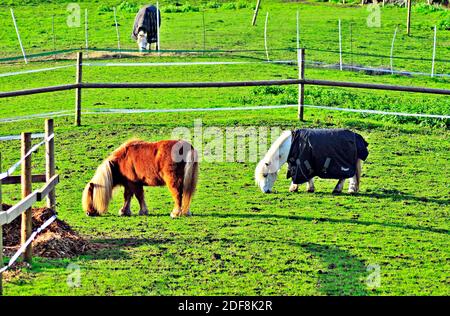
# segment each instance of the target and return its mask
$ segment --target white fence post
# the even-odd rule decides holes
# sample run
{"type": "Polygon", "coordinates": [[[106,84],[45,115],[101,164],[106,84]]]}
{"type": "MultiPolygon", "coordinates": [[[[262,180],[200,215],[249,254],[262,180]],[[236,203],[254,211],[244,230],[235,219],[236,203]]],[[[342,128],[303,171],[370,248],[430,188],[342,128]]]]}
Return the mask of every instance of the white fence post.
{"type": "Polygon", "coordinates": [[[86,57],[89,58],[89,45],[88,28],[88,11],[89,10],[85,9],[85,43],[86,53],[86,57]]]}
{"type": "Polygon", "coordinates": [[[26,55],[21,39],[19,31],[16,20],[15,18],[13,9],[11,8],[10,10],[16,32],[17,36],[20,46],[23,56],[24,60],[26,64],[28,63],[26,55]]]}
{"type": "MultiPolygon", "coordinates": [[[[0,225],[0,269],[2,269],[4,265],[3,264],[3,228],[1,224],[0,225]]],[[[0,273],[0,296],[4,295],[3,294],[3,280],[2,282],[3,273],[0,273]]],[[[0,181],[0,213],[3,212],[2,201],[2,195],[1,182],[1,178],[0,181]]],[[[1,161],[2,157],[0,152],[0,173],[2,172],[2,168],[1,161]]]]}
{"type": "Polygon", "coordinates": [[[297,12],[297,30],[296,28],[297,32],[297,50],[301,49],[300,48],[300,19],[298,9],[297,12]]]}
{"type": "Polygon", "coordinates": [[[160,51],[160,15],[159,6],[159,2],[156,3],[157,9],[157,50],[160,51]]]}
{"type": "Polygon", "coordinates": [[[203,55],[205,54],[206,50],[206,32],[205,15],[205,10],[202,10],[202,19],[203,35],[203,55]]]}
{"type": "Polygon", "coordinates": [[[433,49],[432,62],[431,77],[434,77],[435,64],[436,50],[437,32],[437,28],[435,24],[434,31],[434,36],[433,49]]]}
{"type": "MultiPolygon", "coordinates": [[[[55,170],[54,147],[54,123],[53,119],[46,119],[45,124],[45,132],[46,144],[45,142],[46,150],[46,182],[48,183],[55,174],[55,170]]],[[[55,190],[54,188],[47,194],[47,208],[51,209],[56,213],[56,201],[55,190]]]]}
{"type": "Polygon", "coordinates": [[[393,37],[391,45],[390,58],[390,62],[391,74],[393,74],[393,54],[395,41],[398,28],[398,26],[396,26],[393,37]]]}
{"type": "Polygon", "coordinates": [[[266,17],[265,23],[264,36],[265,49],[266,53],[267,61],[270,61],[269,56],[268,48],[267,35],[268,22],[269,12],[267,12],[266,17]]]}
{"type": "Polygon", "coordinates": [[[55,29],[55,25],[54,20],[55,22],[55,17],[56,16],[52,15],[52,38],[53,44],[54,58],[55,62],[56,60],[56,46],[55,29]]]}
{"type": "MultiPolygon", "coordinates": [[[[297,50],[298,71],[298,75],[300,80],[305,79],[305,49],[303,48],[297,50]]],[[[304,120],[304,84],[299,84],[298,89],[299,87],[298,94],[298,119],[302,121],[304,120]]]]}
{"type": "Polygon", "coordinates": [[[120,38],[120,34],[118,24],[117,18],[116,7],[113,8],[114,12],[114,18],[116,31],[117,37],[118,46],[119,54],[119,58],[121,58],[121,49],[120,38]]]}
{"type": "Polygon", "coordinates": [[[339,19],[338,28],[339,26],[339,48],[340,64],[340,69],[341,71],[343,70],[343,66],[342,49],[342,40],[341,23],[341,19],[339,19]]]}
{"type": "Polygon", "coordinates": [[[296,34],[297,46],[297,50],[301,49],[300,48],[300,33],[299,28],[300,30],[299,21],[299,10],[297,10],[296,19],[297,24],[296,25],[296,34]]]}

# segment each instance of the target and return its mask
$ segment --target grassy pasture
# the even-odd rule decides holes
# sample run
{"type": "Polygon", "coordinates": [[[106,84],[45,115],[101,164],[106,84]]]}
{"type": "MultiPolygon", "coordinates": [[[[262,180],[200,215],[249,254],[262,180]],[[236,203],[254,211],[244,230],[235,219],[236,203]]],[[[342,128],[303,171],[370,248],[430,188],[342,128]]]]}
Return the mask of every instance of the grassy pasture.
{"type": "MultiPolygon", "coordinates": [[[[346,5],[310,2],[268,1],[263,3],[257,25],[250,28],[253,1],[239,1],[247,6],[240,9],[226,9],[230,7],[213,8],[205,1],[189,1],[190,6],[186,12],[174,13],[165,11],[176,3],[185,4],[184,1],[160,1],[162,13],[161,49],[194,50],[208,49],[242,50],[251,49],[264,50],[264,27],[265,13],[269,12],[268,37],[268,44],[271,59],[296,59],[295,53],[277,50],[283,48],[296,48],[296,10],[300,12],[300,32],[301,46],[309,49],[308,54],[310,61],[319,61],[331,64],[339,63],[338,19],[342,19],[342,44],[345,64],[360,65],[389,68],[389,58],[369,56],[362,56],[367,54],[389,56],[395,27],[399,26],[393,56],[429,59],[428,61],[395,59],[394,67],[399,70],[430,72],[433,40],[433,27],[441,22],[450,18],[448,10],[427,10],[420,6],[413,7],[412,36],[408,37],[405,30],[406,8],[387,6],[380,9],[380,27],[369,27],[371,11],[352,3],[346,5]],[[200,10],[193,13],[192,6],[200,10]],[[206,25],[203,29],[203,16],[206,25]]],[[[84,18],[84,10],[88,9],[89,33],[89,47],[117,49],[116,33],[112,8],[117,7],[118,21],[120,25],[121,45],[124,49],[137,49],[130,37],[135,11],[147,1],[127,1],[133,5],[131,10],[121,9],[119,0],[100,1],[79,1],[81,11],[79,27],[68,27],[67,1],[52,1],[36,4],[32,1],[24,1],[28,6],[21,6],[19,1],[13,6],[26,51],[30,54],[46,51],[85,47],[84,18]],[[55,23],[55,46],[53,45],[52,28],[52,15],[55,23]],[[33,13],[37,10],[42,13],[38,17],[33,13]]],[[[2,39],[2,57],[21,55],[10,15],[8,1],[0,1],[0,35],[2,39]]],[[[450,32],[444,28],[439,28],[436,58],[447,62],[436,62],[435,73],[450,73],[450,64],[447,59],[450,54],[450,32]]],[[[251,53],[251,57],[265,58],[265,54],[262,50],[259,54],[251,53]]]]}
{"type": "MultiPolygon", "coordinates": [[[[306,109],[306,123],[296,121],[296,110],[292,108],[266,111],[250,111],[83,115],[83,127],[73,128],[73,116],[55,117],[57,170],[62,180],[57,189],[58,215],[85,237],[105,247],[79,257],[57,260],[35,258],[31,268],[25,269],[5,285],[5,295],[336,295],[449,295],[449,287],[450,135],[447,121],[364,115],[306,109]],[[286,170],[282,169],[273,195],[265,195],[259,192],[253,181],[254,162],[201,162],[199,187],[192,206],[193,218],[170,220],[172,201],[166,188],[146,188],[146,199],[151,212],[149,217],[120,218],[116,214],[122,203],[122,190],[117,192],[107,215],[100,218],[87,218],[81,210],[81,191],[99,164],[112,150],[131,137],[139,137],[150,141],[170,138],[175,127],[192,127],[195,119],[202,119],[205,128],[215,126],[224,132],[230,126],[255,127],[348,127],[360,133],[369,141],[369,158],[363,169],[362,192],[355,196],[331,196],[334,181],[318,180],[315,194],[287,192],[289,183],[284,176],[286,170]],[[79,265],[81,274],[81,288],[72,288],[67,285],[69,263],[79,265]],[[371,287],[366,284],[372,273],[369,266],[380,267],[380,287],[371,287]]],[[[147,109],[233,107],[296,103],[296,87],[249,88],[173,90],[90,90],[83,93],[83,110],[110,109],[147,109]]],[[[199,81],[296,78],[297,70],[292,66],[251,64],[247,65],[170,67],[106,68],[86,67],[84,77],[87,82],[199,81]]],[[[449,114],[450,102],[447,97],[390,92],[306,87],[306,103],[310,104],[396,111],[449,114]]],[[[0,119],[57,111],[73,110],[74,94],[67,92],[0,100],[0,119]]],[[[449,88],[448,80],[423,77],[373,76],[357,73],[307,68],[307,77],[312,78],[449,88]]],[[[69,83],[75,80],[74,67],[51,72],[0,78],[0,91],[69,83]]],[[[355,19],[367,14],[364,8],[301,4],[305,19],[325,21],[336,11],[355,19]]],[[[14,135],[24,131],[43,132],[43,118],[0,124],[0,135],[14,135]]],[[[3,168],[19,159],[19,141],[0,142],[3,168]]],[[[251,9],[231,10],[216,9],[206,13],[215,14],[227,23],[247,20],[251,9]]],[[[35,62],[27,67],[19,63],[0,66],[0,73],[69,64],[74,61],[35,62]]],[[[19,186],[2,186],[5,203],[16,203],[20,195],[19,186]]],[[[263,8],[284,10],[294,19],[298,4],[273,2],[263,8]]],[[[166,14],[180,27],[198,12],[166,14]]],[[[173,30],[164,29],[164,36],[184,48],[187,40],[173,30]]],[[[237,59],[206,55],[202,57],[183,56],[183,61],[212,61],[237,59]]],[[[181,61],[177,56],[154,56],[126,61],[181,61]]],[[[36,172],[43,172],[43,150],[32,159],[36,172]]],[[[106,45],[107,35],[99,31],[96,45],[106,45]]],[[[32,8],[46,11],[59,6],[42,4],[32,8]]],[[[9,38],[3,56],[12,52],[13,38],[9,38]]],[[[38,49],[51,49],[48,40],[36,45],[38,49]]],[[[100,4],[92,2],[81,2],[94,11],[100,4]]],[[[385,8],[386,15],[392,17],[398,8],[385,8]]],[[[214,45],[225,43],[228,37],[215,39],[214,45]]],[[[109,12],[97,15],[100,22],[108,16],[109,12]]],[[[133,200],[132,210],[136,213],[138,204],[133,200]]],[[[69,43],[71,39],[68,33],[63,39],[69,43]]],[[[246,56],[237,60],[254,60],[246,56]]],[[[16,12],[27,12],[28,6],[16,12]]],[[[408,69],[418,65],[410,62],[408,69]]]]}

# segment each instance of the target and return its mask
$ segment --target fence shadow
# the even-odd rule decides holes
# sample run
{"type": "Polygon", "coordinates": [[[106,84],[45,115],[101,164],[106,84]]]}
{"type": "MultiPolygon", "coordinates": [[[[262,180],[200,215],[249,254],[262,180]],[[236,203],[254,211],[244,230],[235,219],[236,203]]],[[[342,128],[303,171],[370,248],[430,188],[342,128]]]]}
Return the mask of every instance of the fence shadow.
{"type": "Polygon", "coordinates": [[[365,281],[368,275],[364,262],[351,254],[347,251],[334,246],[322,245],[313,243],[309,243],[301,246],[310,253],[313,257],[321,262],[322,269],[318,270],[318,287],[319,291],[326,295],[336,296],[339,295],[353,295],[364,296],[369,294],[365,281]]]}
{"type": "Polygon", "coordinates": [[[427,202],[439,204],[450,205],[450,199],[440,199],[425,197],[420,197],[404,193],[400,191],[385,191],[382,193],[358,193],[359,196],[371,198],[382,199],[390,199],[394,201],[405,201],[422,202],[427,203],[427,202]]]}
{"type": "MultiPolygon", "coordinates": [[[[450,199],[441,199],[425,197],[416,196],[409,194],[407,194],[401,191],[395,190],[387,190],[385,189],[379,192],[381,193],[371,192],[359,192],[354,196],[381,199],[389,199],[393,201],[405,201],[414,202],[433,203],[441,205],[442,204],[446,205],[450,205],[450,199]]],[[[332,197],[331,193],[325,192],[315,192],[314,195],[321,197],[332,197]]],[[[344,195],[347,193],[341,193],[344,195]]]]}
{"type": "Polygon", "coordinates": [[[220,214],[216,213],[206,214],[195,214],[194,212],[194,216],[205,217],[233,218],[257,218],[268,219],[272,218],[305,221],[309,221],[318,220],[321,222],[327,222],[345,224],[351,224],[369,226],[374,225],[378,225],[386,227],[404,229],[418,230],[420,231],[438,233],[445,234],[449,234],[450,231],[446,229],[435,228],[429,227],[423,227],[417,226],[398,223],[392,223],[369,221],[365,221],[349,219],[340,219],[320,217],[303,216],[293,215],[266,214],[244,213],[238,213],[220,214]]]}

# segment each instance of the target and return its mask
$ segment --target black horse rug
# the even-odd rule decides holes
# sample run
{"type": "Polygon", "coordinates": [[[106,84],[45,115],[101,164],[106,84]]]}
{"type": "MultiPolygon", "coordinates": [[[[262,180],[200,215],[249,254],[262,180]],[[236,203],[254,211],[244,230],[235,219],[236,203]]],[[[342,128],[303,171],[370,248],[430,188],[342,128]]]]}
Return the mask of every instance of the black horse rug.
{"type": "Polygon", "coordinates": [[[343,129],[299,129],[292,132],[292,141],[290,151],[288,157],[288,169],[287,178],[292,178],[294,184],[302,184],[317,176],[321,178],[334,179],[344,179],[353,177],[356,172],[356,164],[358,159],[365,160],[368,156],[367,143],[362,136],[349,130],[343,129]]]}
{"type": "Polygon", "coordinates": [[[147,33],[147,41],[149,44],[157,42],[157,11],[159,14],[159,27],[161,24],[161,15],[159,10],[153,5],[148,5],[139,10],[136,16],[131,37],[135,42],[138,38],[139,31],[143,31],[147,33]]]}

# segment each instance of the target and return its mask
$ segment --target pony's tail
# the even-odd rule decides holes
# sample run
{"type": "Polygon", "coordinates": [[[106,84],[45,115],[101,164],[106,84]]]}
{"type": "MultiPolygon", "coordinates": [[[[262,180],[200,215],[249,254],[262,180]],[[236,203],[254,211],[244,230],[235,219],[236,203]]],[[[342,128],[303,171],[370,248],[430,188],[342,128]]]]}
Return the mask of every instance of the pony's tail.
{"type": "Polygon", "coordinates": [[[107,212],[109,203],[112,197],[113,189],[113,178],[110,164],[110,160],[105,160],[97,169],[95,174],[91,181],[87,184],[83,192],[82,200],[82,204],[84,211],[86,211],[88,215],[99,215],[103,214],[107,212]]]}
{"type": "Polygon", "coordinates": [[[196,150],[192,148],[188,153],[186,157],[186,162],[184,170],[183,190],[182,201],[182,206],[181,206],[183,214],[190,214],[190,206],[192,198],[196,188],[198,177],[198,163],[197,154],[196,150]]]}

